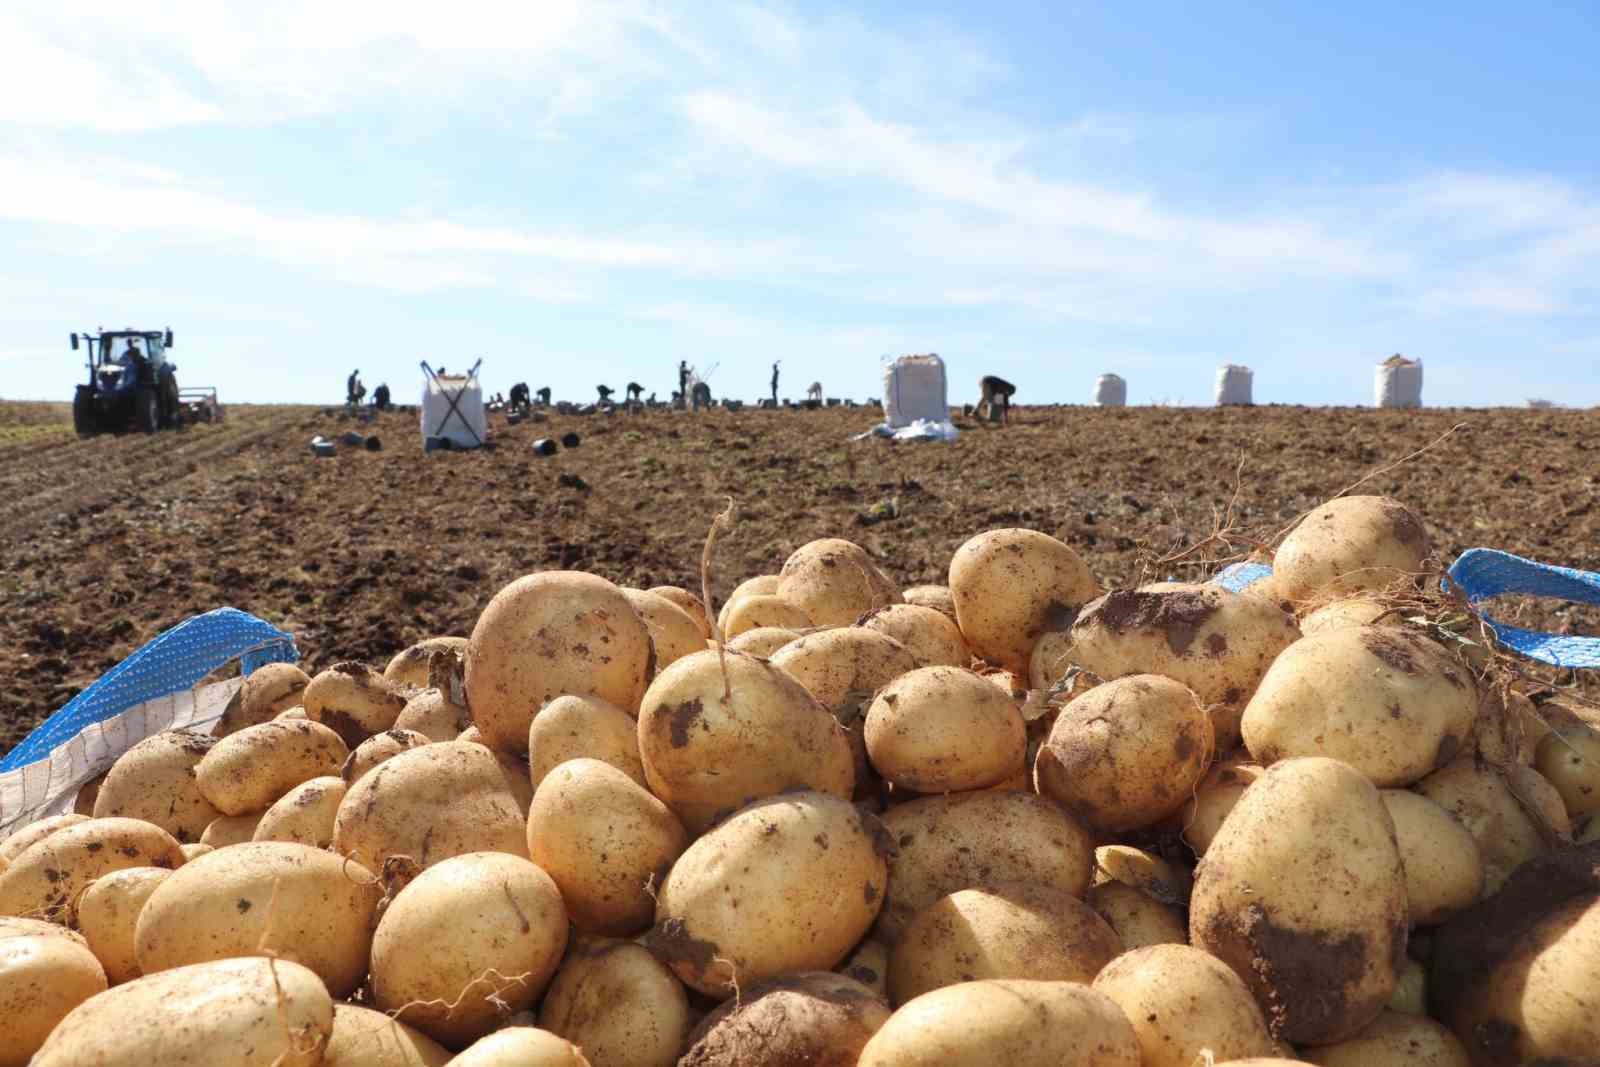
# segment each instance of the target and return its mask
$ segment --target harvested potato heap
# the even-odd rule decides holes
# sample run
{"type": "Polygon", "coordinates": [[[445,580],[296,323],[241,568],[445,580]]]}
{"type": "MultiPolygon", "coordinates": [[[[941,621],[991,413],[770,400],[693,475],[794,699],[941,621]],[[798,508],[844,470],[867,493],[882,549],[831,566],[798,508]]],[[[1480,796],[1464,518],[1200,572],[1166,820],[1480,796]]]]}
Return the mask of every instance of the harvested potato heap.
{"type": "Polygon", "coordinates": [[[1423,522],[1393,499],[1345,496],[1312,511],[1281,541],[1272,578],[1243,592],[1174,580],[1107,590],[1072,548],[1035,530],[987,530],[956,550],[945,583],[897,590],[865,549],[837,538],[808,543],[712,605],[684,588],[625,589],[588,573],[534,573],[497,592],[468,637],[438,636],[397,653],[383,671],[343,662],[312,675],[282,664],[252,673],[214,729],[162,733],[128,750],[70,813],[34,822],[0,842],[0,1066],[199,1064],[671,1067],[917,1067],[1188,1067],[1200,1063],[1438,1065],[1595,1062],[1600,1018],[1600,711],[1568,700],[1536,704],[1503,676],[1490,649],[1426,621],[1443,617],[1423,522]]]}

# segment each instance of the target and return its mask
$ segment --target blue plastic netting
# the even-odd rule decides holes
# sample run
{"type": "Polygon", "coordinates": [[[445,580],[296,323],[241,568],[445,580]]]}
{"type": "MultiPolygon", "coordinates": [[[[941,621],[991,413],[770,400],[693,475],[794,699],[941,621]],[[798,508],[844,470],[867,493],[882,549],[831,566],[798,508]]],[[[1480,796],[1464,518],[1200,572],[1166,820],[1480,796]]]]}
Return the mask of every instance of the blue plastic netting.
{"type": "Polygon", "coordinates": [[[152,699],[192,688],[209,674],[237,659],[246,674],[270,662],[294,662],[300,658],[292,637],[263,620],[234,608],[221,608],[186,620],[162,633],[106,673],[37,728],[0,761],[0,773],[49,757],[54,748],[76,736],[85,727],[152,699]]]}

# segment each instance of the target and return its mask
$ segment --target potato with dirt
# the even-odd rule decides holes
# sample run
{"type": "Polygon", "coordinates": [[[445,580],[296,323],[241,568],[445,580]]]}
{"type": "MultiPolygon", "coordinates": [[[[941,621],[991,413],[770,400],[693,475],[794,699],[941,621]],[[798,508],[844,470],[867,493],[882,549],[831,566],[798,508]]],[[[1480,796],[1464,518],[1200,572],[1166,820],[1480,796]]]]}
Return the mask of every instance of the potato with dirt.
{"type": "Polygon", "coordinates": [[[953,596],[947,585],[926,584],[906,588],[902,592],[902,599],[906,604],[929,608],[938,611],[955,623],[956,619],[953,596]]]}
{"type": "Polygon", "coordinates": [[[717,626],[726,641],[729,637],[728,626],[730,614],[737,602],[745,597],[757,595],[776,595],[781,579],[779,575],[758,575],[741,582],[726,599],[718,613],[717,626]]]}
{"type": "Polygon", "coordinates": [[[812,1067],[855,1067],[866,1043],[890,1017],[889,1005],[874,992],[847,976],[827,972],[804,972],[759,982],[705,1016],[691,1037],[678,1067],[790,1067],[798,1063],[812,1067]]]}
{"type": "Polygon", "coordinates": [[[165,730],[137,743],[118,758],[108,772],[95,799],[95,817],[123,817],[139,819],[161,827],[182,843],[197,843],[209,823],[222,813],[198,789],[196,768],[217,743],[216,739],[193,730],[165,730]]]}
{"type": "Polygon", "coordinates": [[[818,626],[835,627],[851,626],[864,615],[900,600],[899,591],[863,548],[852,542],[837,538],[826,538],[806,543],[789,556],[781,569],[776,594],[797,607],[818,626]]]}
{"type": "Polygon", "coordinates": [[[1580,720],[1561,724],[1552,729],[1539,741],[1535,753],[1534,768],[1556,788],[1571,819],[1576,820],[1600,810],[1600,729],[1591,723],[1580,720]]]}
{"type": "Polygon", "coordinates": [[[1405,960],[1408,926],[1405,873],[1392,819],[1372,781],[1348,765],[1326,758],[1300,758],[1274,764],[1242,796],[1213,841],[1197,871],[1190,906],[1190,943],[1227,963],[1250,987],[1277,1037],[1298,1044],[1329,1044],[1352,1036],[1376,1018],[1395,990],[1405,960]],[[1323,858],[1308,862],[1308,849],[1323,858]]]}
{"type": "Polygon", "coordinates": [[[104,969],[108,984],[117,985],[138,978],[144,973],[138,962],[136,932],[139,915],[152,894],[173,872],[167,869],[154,867],[135,867],[112,872],[94,880],[77,901],[76,924],[104,969]]]}
{"type": "Polygon", "coordinates": [[[1275,658],[1301,636],[1292,618],[1270,603],[1209,584],[1161,583],[1133,589],[1112,591],[1085,606],[1070,630],[1069,662],[1106,681],[1140,673],[1166,676],[1192,689],[1211,716],[1219,750],[1228,750],[1239,742],[1239,718],[1275,658]]]}
{"type": "Polygon", "coordinates": [[[1328,631],[1297,641],[1275,660],[1246,709],[1241,724],[1246,747],[1264,765],[1289,757],[1324,756],[1355,766],[1380,787],[1407,786],[1449,763],[1470,741],[1479,706],[1479,696],[1473,676],[1441,646],[1414,630],[1362,625],[1328,631]]]}
{"type": "Polygon", "coordinates": [[[1310,510],[1281,542],[1272,559],[1274,584],[1280,597],[1299,603],[1318,597],[1340,597],[1367,591],[1381,591],[1397,582],[1418,575],[1432,552],[1427,531],[1418,516],[1398,500],[1379,496],[1339,497],[1310,510]]]}
{"type": "Polygon", "coordinates": [[[887,857],[890,847],[879,822],[838,796],[816,792],[797,792],[758,801],[739,810],[688,847],[658,890],[655,925],[642,941],[688,986],[720,1000],[763,979],[798,971],[830,969],[838,964],[865,935],[881,908],[888,879],[887,857]]]}
{"type": "Polygon", "coordinates": [[[324,1051],[322,1067],[444,1067],[452,1058],[449,1051],[420,1032],[375,1010],[347,1003],[335,1004],[331,1036],[324,1051]]]}
{"type": "Polygon", "coordinates": [[[466,638],[454,636],[440,636],[425,639],[410,646],[393,656],[385,667],[383,677],[394,687],[410,686],[420,689],[432,686],[432,664],[434,654],[442,652],[464,657],[468,642],[466,638]]]}
{"type": "Polygon", "coordinates": [[[1141,1047],[1141,1067],[1190,1067],[1208,1053],[1218,1061],[1271,1054],[1276,1050],[1264,1016],[1244,981],[1220,960],[1198,949],[1179,944],[1153,946],[1131,951],[1110,962],[1092,982],[1092,988],[1115,1002],[1132,1025],[1141,1047]]]}
{"type": "Polygon", "coordinates": [[[1307,637],[1329,630],[1355,626],[1378,625],[1403,625],[1400,613],[1376,598],[1357,595],[1336,600],[1306,613],[1299,621],[1299,628],[1302,635],[1307,637]]]}
{"type": "Polygon", "coordinates": [[[888,997],[887,976],[890,955],[889,950],[884,944],[869,937],[858,945],[849,959],[834,970],[839,973],[851,978],[871,990],[886,1001],[888,997]]]}
{"type": "Polygon", "coordinates": [[[869,701],[873,693],[916,668],[916,661],[905,646],[891,637],[866,627],[842,626],[802,636],[781,648],[770,657],[770,662],[801,683],[825,708],[842,718],[851,717],[869,701]]]}
{"type": "Polygon", "coordinates": [[[1472,1067],[1470,1058],[1461,1043],[1446,1027],[1424,1016],[1386,1011],[1355,1036],[1335,1044],[1301,1050],[1301,1055],[1318,1067],[1472,1067]]]}
{"type": "Polygon", "coordinates": [[[1437,803],[1424,796],[1405,790],[1383,790],[1380,794],[1394,822],[1406,878],[1409,920],[1415,926],[1432,926],[1479,901],[1484,885],[1484,865],[1476,842],[1466,828],[1437,803]]]}
{"type": "Polygon", "coordinates": [[[528,745],[530,779],[535,790],[554,768],[572,759],[585,758],[598,759],[620,770],[642,786],[647,784],[640,754],[636,718],[619,708],[595,697],[563,696],[552,701],[537,713],[530,727],[528,745]]]}
{"type": "Polygon", "coordinates": [[[79,941],[62,937],[20,935],[0,938],[0,1067],[26,1067],[57,1025],[81,1004],[107,989],[107,977],[95,955],[79,941]]]}
{"type": "Polygon", "coordinates": [[[46,817],[22,826],[0,841],[0,861],[9,864],[30,846],[59,830],[89,821],[91,814],[70,813],[46,817]]]}
{"type": "Polygon", "coordinates": [[[759,627],[741,633],[727,643],[728,650],[750,654],[757,657],[770,659],[775,652],[802,636],[800,632],[780,627],[759,627]]]}
{"type": "Polygon", "coordinates": [[[252,841],[276,841],[298,843],[321,849],[331,848],[338,809],[347,793],[347,784],[341,777],[325,776],[311,779],[294,788],[262,814],[251,837],[252,841]]]}
{"type": "Polygon", "coordinates": [[[462,638],[460,652],[453,649],[433,652],[428,662],[425,687],[412,693],[395,721],[395,728],[423,734],[433,741],[448,741],[457,739],[460,733],[473,724],[467,708],[463,674],[465,642],[462,638]]]}
{"type": "Polygon", "coordinates": [[[77,900],[93,881],[114,871],[132,867],[159,867],[174,870],[185,863],[179,842],[160,827],[139,820],[111,817],[89,820],[64,827],[34,843],[12,860],[0,875],[0,916],[32,917],[71,926],[77,900]]]}
{"type": "Polygon", "coordinates": [[[1195,790],[1215,754],[1212,722],[1194,692],[1176,680],[1152,674],[1127,676],[1095,687],[1063,707],[1033,765],[1037,791],[1061,804],[1099,834],[1116,834],[1149,826],[1178,811],[1195,790]]]}
{"type": "Polygon", "coordinates": [[[1261,776],[1265,769],[1253,762],[1247,753],[1240,753],[1213,764],[1194,792],[1186,801],[1178,816],[1183,841],[1199,856],[1203,856],[1227,816],[1248,787],[1261,776]]]}
{"type": "Polygon", "coordinates": [[[1140,890],[1120,882],[1108,881],[1091,886],[1085,895],[1085,901],[1114,930],[1125,951],[1161,944],[1188,944],[1188,930],[1182,911],[1177,907],[1160,901],[1140,890]]]}
{"type": "Polygon", "coordinates": [[[1100,589],[1082,558],[1071,547],[1045,534],[1025,529],[995,529],[972,538],[958,548],[949,566],[949,586],[959,628],[968,645],[983,659],[1026,678],[1032,649],[1043,634],[1069,630],[1082,607],[1100,595],[1100,589]]]}
{"type": "Polygon", "coordinates": [[[243,728],[272,720],[282,712],[302,703],[302,695],[311,678],[300,668],[292,663],[270,663],[262,666],[247,675],[211,733],[217,738],[225,737],[243,728]]]}
{"type": "Polygon", "coordinates": [[[897,788],[927,795],[993,787],[1024,771],[1027,752],[1027,729],[1018,705],[983,678],[963,667],[929,666],[905,672],[882,687],[872,699],[866,715],[864,738],[869,759],[878,773],[897,788]]]}
{"type": "Polygon", "coordinates": [[[1463,757],[1418,782],[1415,791],[1439,805],[1464,827],[1477,844],[1484,872],[1483,892],[1487,895],[1497,893],[1516,868],[1562,843],[1560,828],[1548,807],[1541,808],[1538,799],[1554,789],[1545,782],[1543,791],[1528,787],[1541,779],[1530,768],[1516,767],[1506,772],[1463,757]]]}
{"type": "Polygon", "coordinates": [[[644,591],[664,598],[686,612],[695,623],[703,638],[711,638],[712,630],[704,602],[695,594],[683,588],[675,586],[656,586],[644,591]]]}
{"type": "Polygon", "coordinates": [[[650,632],[620,588],[602,578],[580,572],[554,571],[529,575],[512,582],[495,595],[477,620],[466,652],[465,683],[468,707],[489,746],[517,753],[524,753],[532,720],[544,705],[561,695],[596,696],[628,711],[636,709],[655,668],[650,632]]]}
{"type": "Polygon", "coordinates": [[[624,588],[622,592],[648,630],[654,651],[656,670],[660,670],[686,655],[706,648],[706,637],[699,624],[686,610],[669,600],[656,594],[624,588]]]}
{"type": "Polygon", "coordinates": [[[327,726],[311,721],[275,721],[245,728],[217,742],[193,767],[199,792],[221,815],[240,816],[262,812],[296,786],[313,778],[338,774],[350,751],[338,734],[327,726]]]}
{"type": "MultiPolygon", "coordinates": [[[[235,816],[220,816],[208,825],[201,838],[200,847],[217,850],[233,845],[252,841],[266,812],[256,812],[248,814],[235,816]]],[[[187,845],[182,847],[186,850],[196,847],[187,845]]],[[[185,856],[190,854],[185,850],[185,856]]]]}
{"type": "Polygon", "coordinates": [[[855,784],[855,765],[846,733],[835,718],[792,676],[770,662],[739,653],[704,650],[679,661],[656,677],[642,701],[638,722],[639,748],[649,789],[669,805],[693,834],[705,830],[716,818],[763,797],[798,787],[849,797],[855,784]]]}
{"type": "Polygon", "coordinates": [[[312,677],[300,699],[309,720],[323,724],[338,734],[348,748],[353,749],[368,737],[393,727],[411,694],[361,662],[347,661],[336,664],[312,677]]]}
{"type": "Polygon", "coordinates": [[[863,619],[859,625],[884,634],[900,642],[910,651],[917,666],[945,665],[966,668],[971,665],[972,653],[954,620],[936,608],[912,604],[893,604],[878,610],[863,619]]]}
{"type": "Polygon", "coordinates": [[[814,620],[800,607],[778,594],[746,594],[730,604],[722,634],[725,641],[735,639],[754,630],[778,628],[805,631],[814,626],[814,620]]]}
{"type": "Polygon", "coordinates": [[[583,939],[573,945],[549,986],[539,1011],[538,1026],[580,1047],[595,1065],[626,1064],[635,1067],[671,1067],[676,1064],[692,1025],[691,1010],[683,984],[645,948],[635,942],[603,939],[583,939]]]}
{"type": "Polygon", "coordinates": [[[352,785],[385,761],[400,753],[434,743],[432,739],[423,734],[397,727],[386,730],[367,739],[351,751],[340,770],[340,775],[348,785],[352,785]]]}

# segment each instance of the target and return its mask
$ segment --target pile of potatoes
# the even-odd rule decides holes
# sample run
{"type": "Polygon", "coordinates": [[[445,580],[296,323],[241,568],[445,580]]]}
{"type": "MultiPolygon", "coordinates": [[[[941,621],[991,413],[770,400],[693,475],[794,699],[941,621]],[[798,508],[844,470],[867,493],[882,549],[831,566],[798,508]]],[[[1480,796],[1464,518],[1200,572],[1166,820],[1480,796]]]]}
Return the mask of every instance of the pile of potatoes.
{"type": "Polygon", "coordinates": [[[1600,822],[1600,713],[1573,701],[1535,702],[1487,673],[1485,650],[1393,609],[1395,588],[1421,585],[1431,557],[1424,524],[1398,501],[1346,496],[1307,514],[1277,550],[1273,577],[1242,592],[1179,581],[1105,590],[1073,548],[1037,531],[993,529],[959,547],[944,584],[898,590],[864,549],[843,539],[812,542],[714,607],[682,588],[623,589],[596,575],[556,571],[522,577],[494,595],[468,637],[439,637],[400,652],[384,669],[342,662],[311,677],[289,664],[257,669],[213,729],[162,733],[130,749],[68,814],[27,825],[0,844],[0,1067],[152,1064],[770,1066],[1177,1067],[1204,1064],[1440,1065],[1595,1062],[1600,1030],[1600,822]]]}

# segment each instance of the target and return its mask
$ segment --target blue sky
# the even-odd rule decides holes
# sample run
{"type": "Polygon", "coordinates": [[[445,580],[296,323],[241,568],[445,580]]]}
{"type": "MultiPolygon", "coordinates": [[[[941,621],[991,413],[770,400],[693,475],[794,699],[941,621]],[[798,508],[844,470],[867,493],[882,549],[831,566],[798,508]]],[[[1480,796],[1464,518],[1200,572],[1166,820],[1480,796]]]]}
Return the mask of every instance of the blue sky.
{"type": "Polygon", "coordinates": [[[1600,10],[1592,4],[755,4],[608,2],[168,2],[149,4],[12,1],[0,7],[0,395],[67,399],[81,371],[66,343],[73,328],[173,325],[182,382],[219,385],[225,400],[336,400],[351,367],[407,396],[419,385],[418,359],[459,367],[482,355],[491,391],[521,379],[578,398],[634,378],[666,395],[679,358],[709,368],[716,392],[754,398],[780,358],[790,395],[817,378],[832,395],[878,395],[882,356],[934,350],[948,358],[958,403],[986,371],[1019,383],[1018,401],[1085,402],[1100,372],[1122,373],[1133,402],[1206,403],[1219,362],[1251,364],[1259,402],[1371,403],[1373,363],[1395,351],[1423,359],[1429,404],[1600,403],[1600,10]]]}

